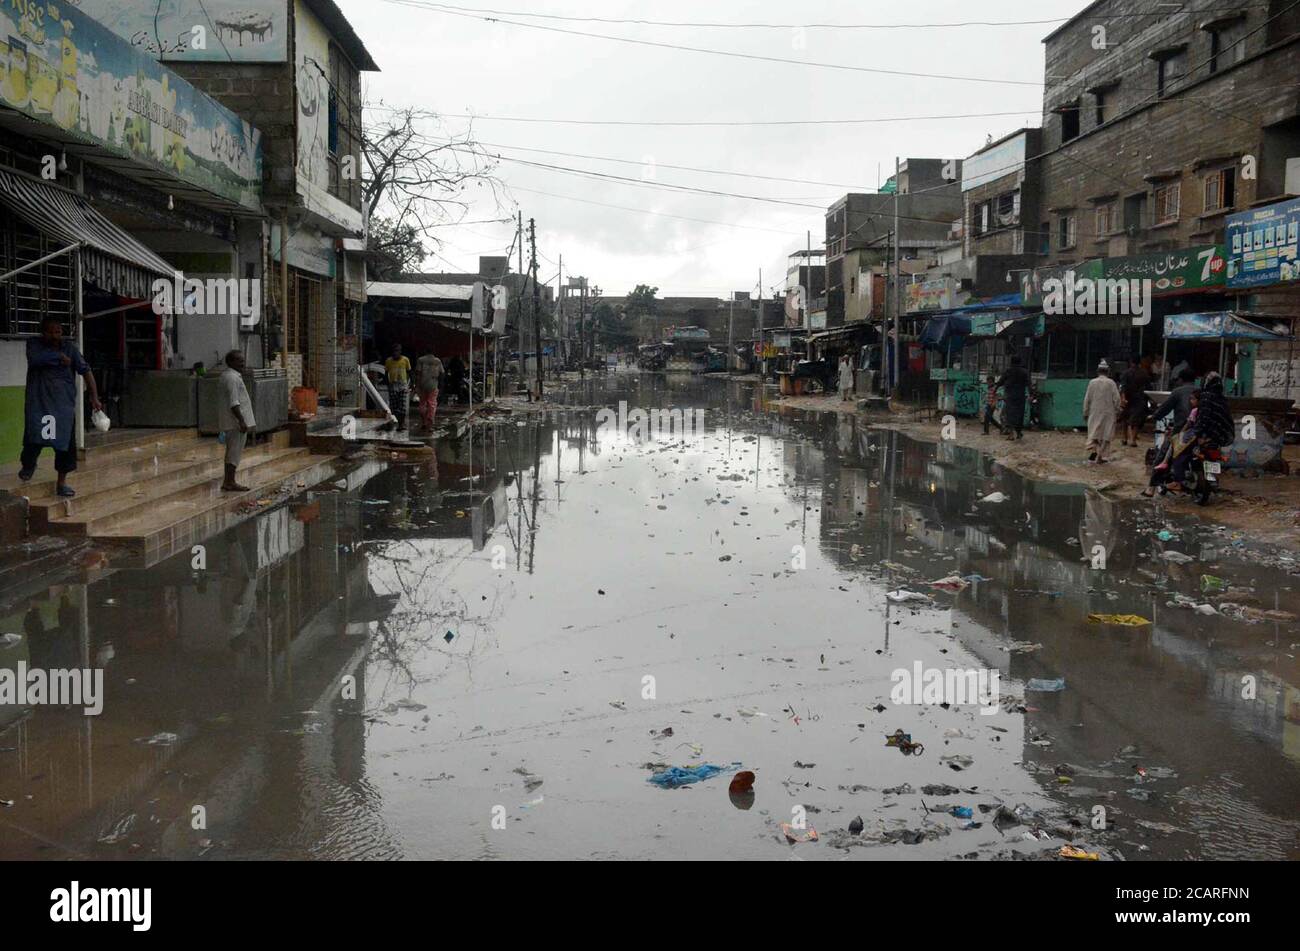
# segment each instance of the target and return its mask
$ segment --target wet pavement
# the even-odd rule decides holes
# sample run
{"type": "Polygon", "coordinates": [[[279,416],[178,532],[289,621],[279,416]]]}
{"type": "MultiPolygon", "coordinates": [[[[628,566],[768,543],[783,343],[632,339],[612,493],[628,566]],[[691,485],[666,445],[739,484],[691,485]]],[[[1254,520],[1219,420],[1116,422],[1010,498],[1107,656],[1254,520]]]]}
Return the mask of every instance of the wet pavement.
{"type": "Polygon", "coordinates": [[[568,390],[569,412],[491,421],[438,444],[432,460],[378,460],[206,543],[202,566],[188,553],[146,570],[76,569],[33,593],[0,595],[1,666],[103,667],[104,713],[0,705],[0,858],[652,858],[855,859],[1053,857],[1068,843],[1109,858],[1300,858],[1300,665],[1300,563],[1198,522],[1161,519],[1154,508],[1115,502],[1077,487],[1027,482],[974,451],[913,441],[850,416],[766,412],[752,384],[624,373],[568,390]],[[891,673],[915,666],[999,673],[999,707],[893,703],[891,673]],[[641,440],[590,408],[702,410],[704,429],[641,440]],[[723,766],[723,774],[674,790],[647,781],[665,767],[723,766]],[[1089,614],[1135,615],[1155,623],[1133,627],[1088,622],[1089,614]],[[737,770],[754,772],[753,794],[728,794],[737,770]],[[924,748],[910,756],[885,741],[898,729],[924,748]],[[894,604],[884,594],[902,590],[928,599],[894,604]],[[1064,678],[1064,689],[1041,693],[1025,686],[1064,678]],[[928,584],[956,575],[958,591],[928,584]]]}

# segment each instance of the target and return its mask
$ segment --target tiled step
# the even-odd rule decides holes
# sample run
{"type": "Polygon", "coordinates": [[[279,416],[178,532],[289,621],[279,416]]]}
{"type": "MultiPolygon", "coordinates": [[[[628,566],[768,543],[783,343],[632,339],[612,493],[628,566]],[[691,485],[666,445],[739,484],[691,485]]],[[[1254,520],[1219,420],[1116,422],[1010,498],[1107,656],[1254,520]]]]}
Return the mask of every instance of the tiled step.
{"type": "MultiPolygon", "coordinates": [[[[78,472],[70,477],[79,494],[84,490],[94,491],[99,486],[110,486],[131,480],[154,466],[156,461],[196,451],[215,440],[202,440],[194,430],[146,431],[124,437],[107,446],[90,448],[78,462],[78,472]]],[[[8,465],[0,476],[0,490],[7,490],[33,500],[54,496],[56,480],[52,451],[46,449],[39,458],[35,477],[25,484],[18,479],[18,464],[8,465]]]]}
{"type": "Polygon", "coordinates": [[[96,533],[96,540],[117,543],[147,564],[154,564],[261,513],[271,506],[257,505],[258,500],[279,499],[301,492],[335,475],[335,461],[301,450],[284,451],[278,459],[239,477],[252,491],[245,494],[221,493],[217,481],[210,484],[208,495],[162,500],[96,533]]]}
{"type": "MultiPolygon", "coordinates": [[[[95,496],[87,506],[76,499],[64,503],[66,509],[56,504],[48,510],[47,531],[97,537],[111,531],[118,525],[155,512],[172,505],[200,506],[220,494],[220,486],[224,476],[224,460],[219,457],[196,472],[179,479],[162,478],[95,496]]],[[[260,471],[297,459],[301,461],[309,456],[308,450],[278,448],[271,446],[246,453],[239,470],[238,479],[248,486],[263,481],[260,471]]]]}

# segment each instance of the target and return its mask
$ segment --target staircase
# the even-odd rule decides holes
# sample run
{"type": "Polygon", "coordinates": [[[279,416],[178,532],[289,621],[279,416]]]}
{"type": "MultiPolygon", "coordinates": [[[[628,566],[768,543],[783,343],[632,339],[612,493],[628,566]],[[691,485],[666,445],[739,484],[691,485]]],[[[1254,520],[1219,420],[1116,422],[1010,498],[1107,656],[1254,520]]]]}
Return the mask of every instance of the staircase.
{"type": "Polygon", "coordinates": [[[44,452],[34,480],[21,484],[13,466],[0,476],[0,489],[30,499],[29,531],[31,535],[61,535],[121,546],[151,564],[199,542],[248,517],[259,509],[258,500],[297,493],[324,480],[334,472],[332,458],[313,454],[310,448],[292,448],[288,432],[273,433],[268,442],[246,448],[238,473],[238,482],[251,488],[249,493],[224,493],[220,488],[224,475],[224,447],[216,439],[200,437],[194,430],[123,432],[114,441],[88,449],[68,483],[78,492],[73,500],[57,498],[52,452],[44,452]]]}

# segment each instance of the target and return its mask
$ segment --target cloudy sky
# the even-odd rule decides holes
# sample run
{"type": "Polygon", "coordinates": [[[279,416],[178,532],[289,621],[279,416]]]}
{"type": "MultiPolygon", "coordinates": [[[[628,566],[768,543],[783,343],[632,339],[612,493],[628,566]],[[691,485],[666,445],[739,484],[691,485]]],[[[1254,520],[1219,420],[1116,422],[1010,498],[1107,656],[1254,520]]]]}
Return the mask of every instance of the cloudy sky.
{"type": "Polygon", "coordinates": [[[786,256],[804,247],[809,229],[815,249],[823,244],[823,208],[847,191],[871,191],[892,173],[895,157],[965,157],[992,137],[1041,121],[1042,38],[1086,6],[1085,0],[919,0],[901,3],[755,0],[659,0],[456,0],[446,6],[415,0],[338,0],[383,71],[365,77],[367,102],[430,110],[444,117],[442,128],[427,123],[431,135],[472,131],[478,141],[505,158],[496,172],[508,190],[503,208],[482,193],[462,226],[438,229],[444,242],[428,269],[475,271],[479,254],[503,254],[513,241],[513,224],[478,222],[522,213],[537,220],[543,279],[554,279],[561,254],[567,274],[585,274],[608,294],[623,294],[640,282],[658,286],[662,295],[717,296],[757,286],[760,267],[768,290],[784,281],[786,256]],[[754,59],[664,47],[725,51],[754,59]],[[929,27],[977,20],[1002,24],[929,27]],[[674,21],[684,26],[609,21],[674,21]],[[681,191],[672,186],[732,194],[718,195],[681,191]]]}

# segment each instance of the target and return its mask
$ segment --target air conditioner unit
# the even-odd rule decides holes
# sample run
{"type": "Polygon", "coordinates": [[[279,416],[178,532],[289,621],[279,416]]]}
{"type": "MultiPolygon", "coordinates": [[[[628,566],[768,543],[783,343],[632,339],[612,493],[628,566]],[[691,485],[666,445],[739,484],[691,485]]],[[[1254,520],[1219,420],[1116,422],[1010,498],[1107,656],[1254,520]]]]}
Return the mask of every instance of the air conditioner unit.
{"type": "Polygon", "coordinates": [[[1300,157],[1287,158],[1286,164],[1285,179],[1285,184],[1284,189],[1287,194],[1296,195],[1300,195],[1300,157]]]}

